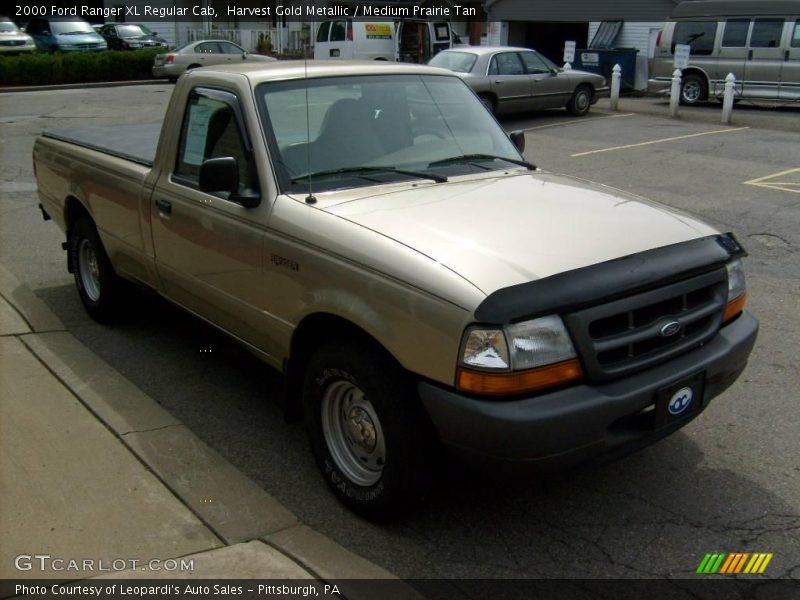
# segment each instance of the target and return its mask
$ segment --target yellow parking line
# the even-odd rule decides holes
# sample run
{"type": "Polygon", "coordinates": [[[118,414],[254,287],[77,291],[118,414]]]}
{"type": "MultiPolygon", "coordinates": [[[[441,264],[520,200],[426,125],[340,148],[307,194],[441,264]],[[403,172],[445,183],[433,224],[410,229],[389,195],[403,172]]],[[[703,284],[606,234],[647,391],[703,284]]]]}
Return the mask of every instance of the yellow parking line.
{"type": "Polygon", "coordinates": [[[775,189],[800,194],[800,181],[776,181],[774,180],[794,173],[800,174],[800,168],[794,168],[744,182],[744,185],[751,185],[759,187],[763,187],[769,189],[775,189]]]}
{"type": "Polygon", "coordinates": [[[606,115],[572,120],[554,123],[533,127],[523,129],[523,131],[527,132],[540,129],[549,128],[578,123],[586,123],[592,120],[595,120],[609,118],[616,118],[634,116],[635,113],[626,113],[622,114],[606,115]]]}
{"type": "Polygon", "coordinates": [[[580,157],[594,154],[627,149],[680,140],[709,135],[740,131],[748,129],[750,127],[741,127],[737,128],[729,128],[704,132],[654,140],[633,144],[626,145],[607,148],[580,153],[572,154],[571,157],[580,157]]]}

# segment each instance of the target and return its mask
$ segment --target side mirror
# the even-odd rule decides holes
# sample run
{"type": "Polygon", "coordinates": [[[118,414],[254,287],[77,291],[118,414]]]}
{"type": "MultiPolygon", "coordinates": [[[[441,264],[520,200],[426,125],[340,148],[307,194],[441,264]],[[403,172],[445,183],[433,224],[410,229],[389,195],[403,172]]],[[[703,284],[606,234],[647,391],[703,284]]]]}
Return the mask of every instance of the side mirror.
{"type": "Polygon", "coordinates": [[[238,194],[239,180],[239,173],[237,160],[233,157],[221,157],[209,159],[203,162],[200,168],[199,179],[199,186],[201,191],[209,193],[216,193],[223,192],[229,194],[228,200],[239,203],[246,208],[254,208],[260,204],[261,198],[257,193],[238,194]]]}
{"type": "Polygon", "coordinates": [[[248,55],[247,51],[243,51],[242,54],[242,59],[245,60],[246,60],[248,55]]]}
{"type": "Polygon", "coordinates": [[[512,142],[519,151],[521,153],[523,153],[525,149],[525,132],[522,130],[517,130],[510,133],[509,136],[512,142]]]}

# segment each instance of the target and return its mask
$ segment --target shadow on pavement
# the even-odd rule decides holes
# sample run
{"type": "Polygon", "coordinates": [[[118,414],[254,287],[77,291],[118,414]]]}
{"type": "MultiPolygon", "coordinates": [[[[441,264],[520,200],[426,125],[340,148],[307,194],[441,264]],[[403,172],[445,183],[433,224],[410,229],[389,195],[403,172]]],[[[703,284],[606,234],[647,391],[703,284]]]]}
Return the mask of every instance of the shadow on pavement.
{"type": "Polygon", "coordinates": [[[732,471],[708,467],[691,431],[704,415],[686,429],[637,454],[606,465],[520,480],[490,479],[469,470],[448,465],[426,508],[391,524],[377,525],[356,517],[336,502],[316,470],[301,424],[285,425],[278,401],[282,378],[224,335],[150,292],[137,292],[129,320],[111,328],[88,320],[71,285],[38,290],[38,294],[62,320],[70,333],[173,414],[191,430],[310,525],[350,549],[404,578],[602,577],[691,577],[706,552],[776,552],[768,576],[798,575],[800,516],[776,494],[732,471]]]}

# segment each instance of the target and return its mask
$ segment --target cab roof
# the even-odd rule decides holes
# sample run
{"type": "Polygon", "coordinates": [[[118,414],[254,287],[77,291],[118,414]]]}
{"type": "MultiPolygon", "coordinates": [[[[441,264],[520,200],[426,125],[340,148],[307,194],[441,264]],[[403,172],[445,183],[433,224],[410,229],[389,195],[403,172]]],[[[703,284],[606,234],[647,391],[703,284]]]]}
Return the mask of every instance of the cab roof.
{"type": "Polygon", "coordinates": [[[201,70],[208,72],[214,71],[228,73],[238,73],[247,76],[254,85],[270,81],[343,76],[404,74],[411,75],[441,75],[456,76],[450,71],[445,69],[423,65],[377,61],[334,61],[294,60],[286,61],[241,63],[236,65],[223,65],[206,67],[201,70]]]}

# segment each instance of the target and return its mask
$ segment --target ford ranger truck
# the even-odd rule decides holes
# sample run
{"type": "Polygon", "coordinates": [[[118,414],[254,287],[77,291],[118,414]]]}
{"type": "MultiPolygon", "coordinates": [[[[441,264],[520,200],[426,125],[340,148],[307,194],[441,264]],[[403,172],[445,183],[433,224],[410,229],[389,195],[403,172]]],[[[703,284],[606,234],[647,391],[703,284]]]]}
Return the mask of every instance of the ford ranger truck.
{"type": "Polygon", "coordinates": [[[551,469],[639,448],[673,432],[698,416],[743,371],[757,335],[758,323],[745,309],[744,251],[731,233],[722,233],[691,216],[622,192],[540,170],[523,159],[524,135],[505,133],[469,88],[454,74],[432,67],[377,62],[283,62],[192,69],[175,86],[163,123],[48,131],[36,140],[33,155],[42,211],[65,233],[68,264],[84,307],[95,320],[108,323],[126,312],[130,283],[146,286],[233,337],[286,377],[286,414],[304,417],[313,454],[333,493],[356,512],[371,518],[386,517],[418,504],[431,485],[434,460],[442,446],[467,459],[499,468],[551,469]]]}

